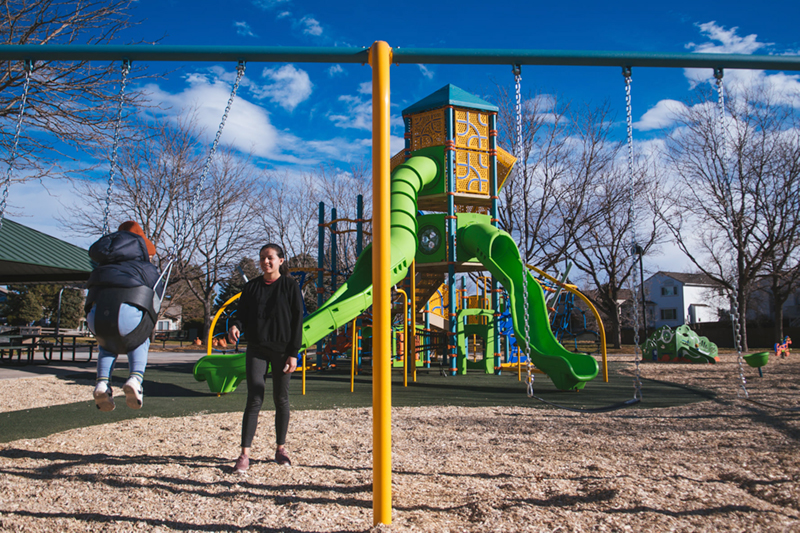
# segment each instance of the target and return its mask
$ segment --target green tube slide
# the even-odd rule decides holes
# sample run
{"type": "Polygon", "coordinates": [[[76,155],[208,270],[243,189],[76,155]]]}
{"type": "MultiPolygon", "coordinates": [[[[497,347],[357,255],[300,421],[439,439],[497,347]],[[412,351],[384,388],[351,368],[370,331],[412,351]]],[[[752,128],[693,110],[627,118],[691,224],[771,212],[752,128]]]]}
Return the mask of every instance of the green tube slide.
{"type": "MultiPolygon", "coordinates": [[[[391,179],[391,212],[390,216],[391,262],[391,283],[396,284],[404,278],[416,254],[417,244],[417,196],[420,190],[433,181],[442,171],[435,159],[425,156],[414,156],[394,170],[391,179]]],[[[304,319],[301,351],[311,346],[322,338],[356,318],[372,304],[372,259],[371,246],[367,246],[357,261],[353,273],[341,287],[316,311],[304,319]]],[[[232,392],[244,376],[243,354],[205,356],[194,366],[194,377],[199,381],[208,381],[212,392],[223,393],[232,392]]]]}
{"type": "MultiPolygon", "coordinates": [[[[415,156],[396,168],[391,177],[391,227],[390,231],[391,247],[391,283],[396,284],[404,278],[416,254],[417,244],[417,194],[426,185],[434,180],[440,171],[435,160],[424,156],[415,156]]],[[[325,304],[303,321],[303,350],[354,319],[372,304],[372,254],[370,245],[363,251],[356,264],[353,273],[325,304]]]]}
{"type": "MultiPolygon", "coordinates": [[[[586,383],[597,376],[599,368],[597,361],[591,356],[568,351],[557,341],[551,329],[543,291],[539,283],[524,269],[527,276],[528,302],[528,319],[531,362],[550,377],[557,388],[563,390],[581,390],[586,383]]],[[[504,231],[485,223],[477,223],[458,229],[459,246],[476,256],[508,292],[511,302],[511,314],[517,341],[524,350],[526,344],[524,332],[523,266],[517,246],[510,235],[504,231]]]]}

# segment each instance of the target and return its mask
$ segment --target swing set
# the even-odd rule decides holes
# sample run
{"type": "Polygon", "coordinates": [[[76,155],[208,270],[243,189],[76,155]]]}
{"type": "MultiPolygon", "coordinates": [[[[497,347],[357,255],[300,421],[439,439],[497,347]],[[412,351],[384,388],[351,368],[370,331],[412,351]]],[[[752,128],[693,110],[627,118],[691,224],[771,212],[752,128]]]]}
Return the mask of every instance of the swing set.
{"type": "MultiPolygon", "coordinates": [[[[389,354],[391,338],[390,223],[390,69],[392,64],[444,64],[511,65],[514,73],[516,98],[516,154],[521,152],[521,65],[601,66],[622,67],[625,84],[631,231],[631,243],[636,244],[633,192],[633,144],[630,88],[632,67],[714,68],[719,96],[721,134],[724,135],[723,68],[800,71],[800,56],[748,56],[729,54],[679,54],[578,51],[505,50],[391,48],[386,42],[378,41],[368,48],[227,47],[76,45],[0,45],[0,61],[22,60],[25,78],[14,138],[0,198],[0,230],[2,225],[25,106],[35,60],[66,60],[123,61],[123,81],[120,92],[120,107],[124,97],[124,81],[132,61],[237,61],[236,81],[189,210],[181,223],[164,272],[170,271],[180,245],[185,240],[188,218],[198,197],[238,86],[244,73],[244,62],[358,63],[372,67],[373,167],[373,287],[374,353],[389,354]]],[[[389,357],[375,357],[373,372],[373,524],[391,524],[391,362],[389,357]]],[[[635,373],[633,398],[616,404],[578,411],[588,413],[605,412],[635,405],[642,401],[638,334],[635,334],[635,373]]],[[[740,397],[761,406],[796,411],[751,399],[746,387],[739,326],[738,305],[732,305],[734,330],[740,373],[740,397]]],[[[104,232],[108,232],[108,219],[116,161],[116,150],[121,112],[119,110],[112,156],[104,218],[104,232]]],[[[528,356],[528,396],[550,404],[534,394],[531,362],[528,356]]],[[[525,350],[530,350],[530,332],[528,322],[524,321],[524,331],[521,340],[525,350]]],[[[529,310],[527,295],[527,275],[522,275],[525,315],[529,310]]],[[[738,303],[738,292],[732,283],[732,303],[738,303]]],[[[638,306],[634,303],[634,324],[638,326],[638,306]]],[[[729,192],[731,181],[730,175],[726,173],[729,192]]],[[[729,219],[727,230],[732,231],[729,219]]]]}

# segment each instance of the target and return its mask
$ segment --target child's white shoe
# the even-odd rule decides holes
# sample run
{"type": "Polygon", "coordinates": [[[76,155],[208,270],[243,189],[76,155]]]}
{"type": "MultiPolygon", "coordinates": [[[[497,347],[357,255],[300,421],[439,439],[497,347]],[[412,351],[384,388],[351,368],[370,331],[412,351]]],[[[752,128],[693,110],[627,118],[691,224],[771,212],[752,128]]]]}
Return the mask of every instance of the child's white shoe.
{"type": "Polygon", "coordinates": [[[142,383],[136,377],[130,377],[123,386],[123,390],[125,394],[127,406],[132,409],[140,409],[143,404],[143,390],[142,383]]]}
{"type": "Polygon", "coordinates": [[[104,412],[109,412],[115,410],[115,404],[113,398],[113,391],[107,381],[98,381],[93,393],[97,408],[104,412]]]}

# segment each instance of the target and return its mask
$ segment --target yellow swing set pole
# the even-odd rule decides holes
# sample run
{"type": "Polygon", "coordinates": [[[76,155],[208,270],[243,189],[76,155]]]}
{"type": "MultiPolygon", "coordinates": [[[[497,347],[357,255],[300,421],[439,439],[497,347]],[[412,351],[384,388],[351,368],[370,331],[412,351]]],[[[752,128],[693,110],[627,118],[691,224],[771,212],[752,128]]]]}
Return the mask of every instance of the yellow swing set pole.
{"type": "Polygon", "coordinates": [[[391,457],[391,308],[390,185],[390,69],[393,51],[385,41],[376,41],[369,49],[369,63],[372,68],[372,99],[373,233],[372,256],[373,302],[373,512],[373,525],[392,523],[391,457]]]}

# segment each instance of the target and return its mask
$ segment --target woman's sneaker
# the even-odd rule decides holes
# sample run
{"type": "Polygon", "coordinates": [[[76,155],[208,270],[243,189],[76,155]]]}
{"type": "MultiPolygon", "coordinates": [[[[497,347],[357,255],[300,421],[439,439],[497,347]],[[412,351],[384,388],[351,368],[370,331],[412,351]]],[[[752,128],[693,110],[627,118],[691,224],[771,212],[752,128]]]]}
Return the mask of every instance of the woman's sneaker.
{"type": "Polygon", "coordinates": [[[107,381],[101,381],[97,383],[93,393],[97,408],[104,412],[109,412],[115,410],[115,404],[113,398],[113,389],[109,386],[107,381]]]}
{"type": "Polygon", "coordinates": [[[246,473],[249,467],[249,457],[243,454],[237,458],[234,467],[235,472],[240,473],[246,473]]]}
{"type": "Polygon", "coordinates": [[[284,448],[276,450],[275,459],[276,463],[280,465],[291,465],[291,461],[284,448]]]}
{"type": "Polygon", "coordinates": [[[127,406],[132,409],[141,409],[143,402],[143,388],[141,383],[136,377],[130,377],[123,386],[123,392],[125,393],[127,406]]]}

